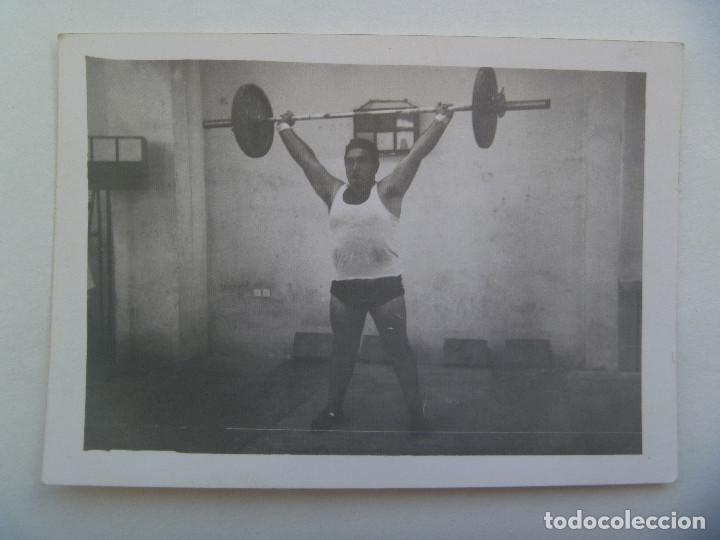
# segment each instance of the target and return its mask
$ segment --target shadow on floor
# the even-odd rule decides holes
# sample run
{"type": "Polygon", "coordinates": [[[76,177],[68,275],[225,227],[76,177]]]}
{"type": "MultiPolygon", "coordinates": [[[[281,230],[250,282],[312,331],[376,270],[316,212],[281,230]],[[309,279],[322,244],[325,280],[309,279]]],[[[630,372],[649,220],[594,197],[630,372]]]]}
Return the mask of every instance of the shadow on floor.
{"type": "Polygon", "coordinates": [[[309,423],[325,403],[327,361],[308,359],[267,360],[230,358],[209,360],[203,365],[178,365],[139,370],[95,369],[88,371],[85,429],[85,450],[165,450],[202,453],[258,453],[368,455],[527,455],[638,454],[642,452],[639,374],[524,370],[499,370],[433,365],[420,365],[421,380],[431,431],[422,435],[406,431],[408,420],[399,387],[389,365],[358,363],[346,400],[344,426],[333,432],[310,432],[309,423]]]}

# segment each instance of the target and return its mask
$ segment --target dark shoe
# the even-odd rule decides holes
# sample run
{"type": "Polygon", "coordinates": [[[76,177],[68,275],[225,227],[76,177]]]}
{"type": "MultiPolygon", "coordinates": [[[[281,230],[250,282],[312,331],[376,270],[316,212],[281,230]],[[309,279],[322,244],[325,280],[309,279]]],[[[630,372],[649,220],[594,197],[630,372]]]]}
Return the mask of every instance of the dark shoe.
{"type": "Polygon", "coordinates": [[[311,431],[318,431],[333,430],[340,426],[343,420],[343,416],[341,412],[331,411],[333,410],[324,409],[311,423],[311,431]]]}

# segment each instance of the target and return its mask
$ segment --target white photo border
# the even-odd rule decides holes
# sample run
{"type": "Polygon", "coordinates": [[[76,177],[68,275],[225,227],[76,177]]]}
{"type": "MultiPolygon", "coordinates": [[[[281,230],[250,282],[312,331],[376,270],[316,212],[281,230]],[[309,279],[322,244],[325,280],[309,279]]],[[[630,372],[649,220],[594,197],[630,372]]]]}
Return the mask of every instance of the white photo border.
{"type": "Polygon", "coordinates": [[[677,479],[676,323],[678,191],[683,45],[672,43],[506,38],[364,35],[230,34],[90,34],[59,36],[59,70],[57,168],[49,382],[47,406],[43,481],[49,484],[128,486],[241,488],[436,488],[663,483],[677,479]],[[442,65],[475,67],[642,72],[647,74],[645,145],[642,350],[642,455],[598,456],[346,456],[189,454],[154,451],[87,451],[83,450],[86,364],[87,178],[87,118],[86,57],[143,60],[256,60],[353,64],[442,65]]]}

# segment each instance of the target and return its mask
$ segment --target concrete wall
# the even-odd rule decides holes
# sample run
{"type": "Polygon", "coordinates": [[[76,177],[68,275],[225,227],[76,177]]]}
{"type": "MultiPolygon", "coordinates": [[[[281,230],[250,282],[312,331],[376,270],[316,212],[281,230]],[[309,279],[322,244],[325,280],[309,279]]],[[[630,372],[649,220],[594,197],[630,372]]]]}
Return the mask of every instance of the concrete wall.
{"type": "MultiPolygon", "coordinates": [[[[641,197],[636,197],[643,175],[626,173],[643,159],[625,140],[627,78],[625,74],[545,71],[497,70],[499,85],[505,87],[508,99],[552,98],[552,111],[512,112],[501,120],[492,149],[480,150],[474,143],[469,113],[458,113],[440,143],[423,164],[404,202],[401,222],[410,337],[422,359],[437,359],[444,337],[489,338],[491,347],[499,349],[506,338],[548,338],[560,359],[575,365],[612,368],[617,364],[618,286],[621,253],[628,254],[624,267],[634,274],[639,267],[640,237],[635,216],[641,215],[641,197]],[[632,178],[634,188],[622,188],[632,178]]],[[[211,344],[216,351],[255,350],[268,355],[287,355],[294,332],[302,330],[329,331],[327,309],[332,271],[328,249],[327,212],[277,138],[266,157],[253,160],[240,152],[227,128],[206,131],[205,152],[208,210],[209,311],[211,344]],[[254,289],[269,289],[270,297],[254,297],[254,289]]],[[[470,103],[475,69],[456,68],[370,67],[212,62],[202,64],[203,118],[226,118],[236,87],[249,81],[262,86],[278,114],[288,108],[298,112],[349,111],[371,98],[407,98],[421,106],[443,100],[459,104],[470,103]]],[[[298,124],[297,130],[331,172],[344,180],[343,149],[352,132],[352,119],[298,124]]],[[[383,158],[379,175],[387,174],[397,162],[397,158],[383,158]]],[[[425,115],[421,128],[432,118],[425,115]]]]}
{"type": "Polygon", "coordinates": [[[197,64],[189,63],[111,61],[88,59],[88,135],[140,135],[148,140],[149,177],[145,186],[135,190],[112,190],[112,208],[115,273],[118,354],[121,361],[149,362],[160,359],[180,360],[204,353],[207,347],[206,240],[202,136],[199,101],[199,69],[197,64]]]}
{"type": "MultiPolygon", "coordinates": [[[[92,60],[87,63],[90,135],[142,135],[148,139],[151,176],[145,188],[113,191],[113,206],[119,351],[122,358],[187,358],[204,354],[208,341],[214,353],[253,351],[261,355],[286,356],[296,331],[329,331],[327,307],[332,273],[328,244],[327,211],[277,137],[267,157],[252,160],[239,150],[229,129],[202,130],[202,119],[226,117],[237,86],[253,81],[264,89],[278,113],[289,108],[298,112],[349,111],[371,98],[406,98],[422,106],[444,100],[459,104],[470,103],[475,69],[461,68],[378,67],[236,62],[133,62],[92,60]],[[256,297],[255,290],[269,291],[269,296],[256,297]]],[[[510,338],[548,338],[560,360],[575,366],[616,368],[618,359],[618,281],[641,279],[644,81],[641,76],[616,73],[496,70],[509,99],[552,98],[551,111],[510,112],[499,123],[496,139],[489,151],[476,147],[469,114],[459,112],[433,153],[425,160],[404,202],[401,230],[411,339],[422,360],[438,360],[445,337],[487,339],[496,351],[510,338]]],[[[296,129],[332,173],[344,180],[343,147],[352,133],[352,119],[300,123],[296,129]]],[[[391,171],[399,158],[383,157],[379,177],[391,171]]],[[[424,115],[421,130],[432,118],[424,115]]],[[[376,332],[370,322],[365,332],[376,332]]]]}

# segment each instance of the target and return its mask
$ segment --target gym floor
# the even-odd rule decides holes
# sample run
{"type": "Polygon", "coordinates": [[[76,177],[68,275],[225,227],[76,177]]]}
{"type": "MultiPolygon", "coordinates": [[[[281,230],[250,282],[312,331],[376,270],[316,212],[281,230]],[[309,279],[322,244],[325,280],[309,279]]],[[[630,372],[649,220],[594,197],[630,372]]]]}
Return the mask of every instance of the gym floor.
{"type": "Polygon", "coordinates": [[[310,432],[309,423],[325,403],[328,362],[320,359],[284,359],[216,357],[200,363],[140,369],[118,369],[100,361],[91,362],[88,370],[85,429],[85,449],[166,450],[205,453],[260,453],[390,455],[512,455],[633,454],[642,452],[639,374],[579,371],[503,370],[424,364],[418,366],[431,430],[423,435],[406,431],[408,420],[402,397],[392,369],[387,365],[358,362],[346,400],[344,425],[336,431],[310,432]]]}

